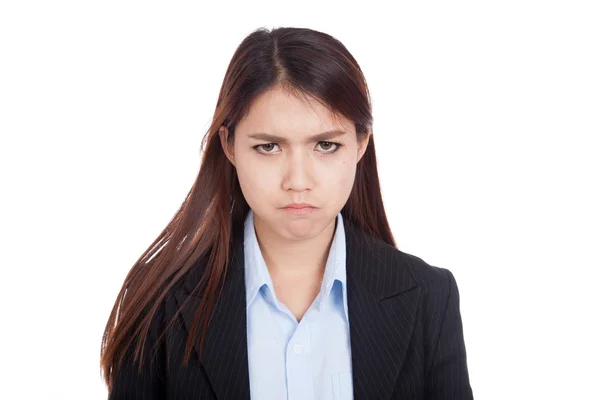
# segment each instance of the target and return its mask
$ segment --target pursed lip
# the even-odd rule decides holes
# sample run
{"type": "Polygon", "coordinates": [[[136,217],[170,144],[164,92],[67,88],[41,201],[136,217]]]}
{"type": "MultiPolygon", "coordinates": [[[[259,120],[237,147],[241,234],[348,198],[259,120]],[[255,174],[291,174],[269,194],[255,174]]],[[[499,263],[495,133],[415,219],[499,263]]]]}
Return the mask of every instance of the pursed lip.
{"type": "Polygon", "coordinates": [[[295,209],[310,208],[317,208],[312,205],[308,203],[291,203],[287,205],[283,208],[291,208],[295,209]]]}

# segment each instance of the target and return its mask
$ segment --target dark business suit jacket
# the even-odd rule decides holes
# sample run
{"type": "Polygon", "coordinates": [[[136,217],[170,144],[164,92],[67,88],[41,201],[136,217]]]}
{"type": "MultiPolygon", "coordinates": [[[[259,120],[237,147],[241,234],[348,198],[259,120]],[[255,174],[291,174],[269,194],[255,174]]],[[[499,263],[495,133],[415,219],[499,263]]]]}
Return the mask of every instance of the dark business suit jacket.
{"type": "MultiPolygon", "coordinates": [[[[354,400],[472,399],[459,304],[459,293],[455,279],[449,270],[429,265],[421,259],[397,249],[363,232],[345,218],[348,302],[354,394],[354,400]]],[[[243,230],[238,229],[233,241],[231,260],[221,299],[218,303],[206,337],[204,351],[200,359],[195,349],[189,364],[184,369],[180,366],[186,339],[201,297],[191,293],[201,277],[203,264],[197,263],[161,305],[151,327],[148,343],[156,342],[158,334],[180,306],[184,306],[154,356],[154,365],[150,367],[149,357],[145,359],[145,371],[139,376],[130,360],[131,352],[124,366],[115,378],[114,389],[108,398],[114,400],[131,399],[250,399],[247,347],[243,230]]]]}

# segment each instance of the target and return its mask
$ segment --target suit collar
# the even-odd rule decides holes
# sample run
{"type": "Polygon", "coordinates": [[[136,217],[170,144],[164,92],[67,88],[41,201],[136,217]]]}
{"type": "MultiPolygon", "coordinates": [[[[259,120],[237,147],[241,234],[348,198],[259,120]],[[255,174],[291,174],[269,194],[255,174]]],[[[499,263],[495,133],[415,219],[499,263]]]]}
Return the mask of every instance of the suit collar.
{"type": "MultiPolygon", "coordinates": [[[[389,399],[409,344],[421,291],[414,281],[407,262],[395,248],[365,233],[346,218],[343,221],[345,238],[348,306],[352,359],[354,394],[354,400],[379,399],[389,399]]],[[[242,228],[235,234],[232,244],[232,257],[220,300],[217,304],[206,336],[201,361],[218,399],[250,399],[248,371],[244,266],[244,232],[242,228]]],[[[199,281],[201,268],[194,268],[185,280],[183,290],[175,291],[175,297],[179,306],[188,301],[181,311],[186,329],[189,333],[200,298],[196,295],[189,296],[199,281]]]]}
{"type": "Polygon", "coordinates": [[[354,400],[379,399],[385,400],[391,398],[398,375],[403,363],[410,341],[418,307],[421,291],[414,281],[408,262],[398,250],[382,241],[366,234],[356,226],[347,224],[347,235],[348,303],[350,319],[350,332],[353,372],[354,400]]]}

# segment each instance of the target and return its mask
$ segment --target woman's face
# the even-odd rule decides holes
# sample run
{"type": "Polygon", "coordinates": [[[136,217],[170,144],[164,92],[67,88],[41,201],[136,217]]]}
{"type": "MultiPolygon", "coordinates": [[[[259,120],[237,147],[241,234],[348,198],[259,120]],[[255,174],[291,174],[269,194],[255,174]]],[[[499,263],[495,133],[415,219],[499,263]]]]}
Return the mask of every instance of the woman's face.
{"type": "Polygon", "coordinates": [[[341,210],[349,197],[354,182],[357,163],[364,153],[368,140],[358,143],[354,123],[342,117],[335,119],[328,109],[312,98],[308,104],[278,87],[263,94],[254,101],[247,116],[237,124],[233,146],[224,142],[228,131],[223,127],[220,132],[222,143],[231,162],[235,166],[243,195],[255,215],[255,224],[283,238],[294,240],[312,238],[324,230],[341,210]],[[317,208],[313,212],[302,215],[294,215],[283,209],[292,202],[307,203],[317,208]]]}

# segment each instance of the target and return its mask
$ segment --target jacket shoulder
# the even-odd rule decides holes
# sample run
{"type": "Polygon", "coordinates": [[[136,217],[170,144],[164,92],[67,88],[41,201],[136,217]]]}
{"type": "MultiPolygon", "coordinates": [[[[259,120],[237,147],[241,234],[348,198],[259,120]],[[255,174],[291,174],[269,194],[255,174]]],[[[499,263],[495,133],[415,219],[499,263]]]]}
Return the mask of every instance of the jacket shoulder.
{"type": "Polygon", "coordinates": [[[407,265],[416,284],[424,289],[428,295],[440,295],[447,298],[450,292],[450,285],[454,283],[454,279],[453,275],[449,269],[430,264],[418,256],[396,249],[396,256],[401,260],[403,264],[407,265]]]}
{"type": "Polygon", "coordinates": [[[454,277],[449,269],[433,265],[427,262],[423,259],[417,256],[399,249],[379,239],[367,235],[369,244],[367,247],[372,249],[373,253],[378,255],[378,260],[383,262],[386,266],[391,266],[395,275],[399,273],[405,276],[410,276],[416,285],[422,288],[426,294],[435,295],[440,295],[445,298],[450,294],[450,285],[454,283],[454,277]]]}

